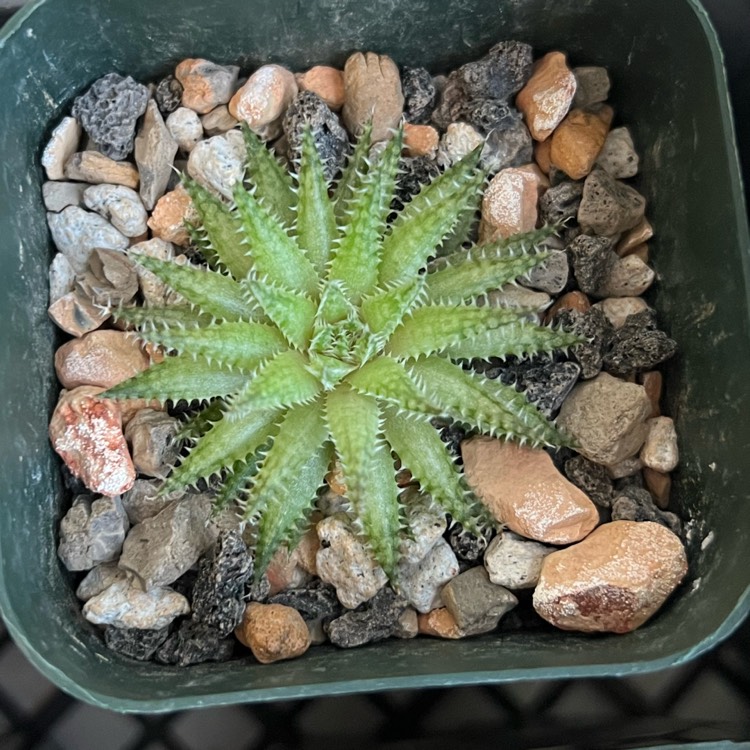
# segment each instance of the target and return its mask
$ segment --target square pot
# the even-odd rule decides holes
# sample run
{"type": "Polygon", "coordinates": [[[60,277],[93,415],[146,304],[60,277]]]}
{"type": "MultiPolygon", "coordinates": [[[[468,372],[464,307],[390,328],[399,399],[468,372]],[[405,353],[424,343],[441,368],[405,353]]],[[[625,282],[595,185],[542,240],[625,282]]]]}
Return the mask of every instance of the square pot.
{"type": "Polygon", "coordinates": [[[61,688],[86,701],[117,710],[160,711],[210,705],[395,688],[494,682],[544,677],[629,674],[666,667],[695,656],[733,631],[750,606],[750,507],[746,463],[750,436],[748,306],[748,234],[721,53],[706,15],[695,0],[558,0],[486,0],[362,3],[356,0],[279,0],[271,5],[255,0],[155,2],[151,0],[39,0],[18,14],[0,37],[0,137],[3,164],[0,185],[0,249],[3,266],[0,347],[5,416],[0,437],[2,500],[0,504],[0,609],[13,636],[31,661],[61,688]],[[568,52],[572,64],[607,65],[613,80],[613,106],[632,130],[643,160],[638,188],[649,199],[648,215],[657,230],[651,248],[659,279],[652,298],[667,331],[682,347],[667,371],[667,413],[676,417],[682,460],[673,488],[679,510],[689,519],[690,577],[659,614],[639,630],[624,636],[585,637],[563,632],[496,634],[455,642],[431,640],[389,641],[352,651],[316,646],[300,660],[263,666],[248,660],[175,668],[129,661],[106,649],[93,627],[83,620],[68,577],[56,556],[56,530],[63,499],[58,460],[47,440],[47,423],[58,392],[52,362],[59,336],[46,314],[51,247],[41,195],[40,151],[54,125],[91,81],[112,70],[146,81],[168,73],[181,58],[201,56],[222,63],[240,63],[244,72],[272,60],[299,71],[319,62],[341,65],[353,49],[370,49],[391,55],[400,64],[423,65],[438,73],[480,56],[495,42],[509,37],[529,41],[538,55],[555,48],[568,52]]]}

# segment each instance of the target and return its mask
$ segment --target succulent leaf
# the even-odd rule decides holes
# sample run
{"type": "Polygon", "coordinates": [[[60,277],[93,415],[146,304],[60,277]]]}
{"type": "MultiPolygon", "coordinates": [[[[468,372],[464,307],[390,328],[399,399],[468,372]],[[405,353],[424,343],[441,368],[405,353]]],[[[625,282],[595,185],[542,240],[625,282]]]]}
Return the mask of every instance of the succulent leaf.
{"type": "Polygon", "coordinates": [[[227,321],[251,319],[251,312],[242,290],[232,278],[221,273],[188,265],[182,265],[141,254],[133,256],[136,262],[154,274],[171,289],[181,295],[190,303],[197,306],[201,312],[227,321]]]}
{"type": "Polygon", "coordinates": [[[235,279],[242,279],[252,267],[252,260],[247,251],[247,247],[242,243],[241,228],[238,217],[224,203],[195,181],[186,178],[183,183],[201,220],[202,228],[206,235],[204,249],[209,249],[209,255],[221,263],[235,279]]]}
{"type": "Polygon", "coordinates": [[[297,235],[298,243],[312,263],[318,275],[322,276],[327,265],[332,244],[337,235],[337,231],[333,207],[328,195],[328,187],[325,177],[322,163],[310,130],[306,129],[303,134],[301,160],[299,179],[299,203],[297,217],[297,235]]]}
{"type": "Polygon", "coordinates": [[[487,522],[487,512],[466,488],[462,476],[430,422],[433,417],[449,418],[489,434],[539,444],[566,445],[566,438],[516,389],[463,370],[459,360],[549,353],[581,342],[576,335],[536,324],[536,311],[493,307],[476,298],[523,275],[547,257],[538,248],[556,228],[546,228],[511,239],[446,254],[448,248],[462,246],[465,228],[474,221],[484,175],[477,167],[478,150],[423,188],[388,226],[401,148],[400,132],[371,164],[368,126],[331,195],[310,132],[304,132],[298,186],[260,139],[243,126],[248,154],[248,188],[237,184],[232,208],[195,183],[185,181],[201,220],[190,232],[203,250],[207,268],[164,261],[140,254],[134,259],[183,298],[173,306],[120,308],[115,318],[136,327],[139,337],[167,349],[166,359],[102,394],[115,399],[137,398],[207,403],[183,423],[178,435],[186,452],[161,489],[164,493],[218,478],[215,511],[234,505],[256,530],[256,572],[261,574],[280,544],[294,545],[334,455],[341,461],[353,525],[391,579],[395,577],[406,516],[395,478],[396,458],[451,517],[472,530],[487,522]]]}
{"type": "Polygon", "coordinates": [[[194,358],[187,355],[168,358],[131,378],[112,387],[103,393],[102,397],[118,399],[140,399],[177,402],[181,400],[191,401],[209,399],[219,396],[226,396],[235,392],[245,384],[248,376],[237,369],[231,370],[202,358],[194,358]]]}
{"type": "Polygon", "coordinates": [[[389,576],[393,576],[398,556],[399,508],[394,465],[390,450],[382,435],[381,423],[382,416],[376,400],[358,393],[341,384],[327,394],[325,411],[329,432],[341,464],[348,498],[354,508],[361,531],[369,542],[377,560],[389,576]]]}
{"type": "Polygon", "coordinates": [[[381,239],[390,205],[403,138],[400,133],[388,143],[377,164],[363,179],[363,184],[353,208],[351,217],[336,248],[329,273],[329,280],[341,280],[352,301],[356,303],[366,294],[372,291],[377,283],[380,260],[381,239]]]}
{"type": "Polygon", "coordinates": [[[252,254],[254,270],[259,277],[267,277],[270,281],[291,289],[297,289],[308,294],[314,294],[318,288],[318,277],[312,264],[294,240],[277,221],[270,210],[260,203],[251,192],[246,192],[239,183],[234,189],[234,198],[248,245],[248,251],[252,254]]]}
{"type": "Polygon", "coordinates": [[[270,212],[280,220],[285,228],[290,229],[294,224],[296,216],[295,209],[297,202],[292,177],[281,165],[262,140],[243,121],[242,128],[247,154],[247,176],[249,180],[263,198],[264,203],[270,212]]]}
{"type": "Polygon", "coordinates": [[[479,157],[479,150],[475,149],[449,170],[421,189],[404,208],[394,222],[383,240],[379,280],[381,285],[396,283],[413,277],[425,266],[430,256],[434,255],[437,247],[456,225],[460,216],[474,197],[484,179],[484,174],[476,169],[479,157]]]}
{"type": "Polygon", "coordinates": [[[323,415],[320,400],[310,404],[295,406],[286,413],[267,453],[259,466],[257,475],[244,504],[244,517],[251,520],[260,515],[256,559],[259,575],[263,572],[274,553],[281,543],[289,541],[289,534],[295,532],[299,520],[304,518],[306,510],[311,508],[331,460],[332,448],[328,440],[328,431],[323,415]]]}

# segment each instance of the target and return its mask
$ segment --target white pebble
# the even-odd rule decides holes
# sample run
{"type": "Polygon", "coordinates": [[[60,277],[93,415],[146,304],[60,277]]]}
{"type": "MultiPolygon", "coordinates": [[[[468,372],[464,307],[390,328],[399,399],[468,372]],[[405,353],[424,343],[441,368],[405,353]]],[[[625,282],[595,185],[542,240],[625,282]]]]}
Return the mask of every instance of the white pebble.
{"type": "Polygon", "coordinates": [[[672,419],[665,416],[660,416],[647,420],[649,431],[645,442],[640,454],[640,458],[645,466],[662,473],[668,473],[675,469],[679,461],[679,455],[676,430],[672,419]]]}
{"type": "Polygon", "coordinates": [[[195,146],[203,137],[204,132],[202,123],[198,114],[193,110],[186,107],[180,107],[171,113],[166,120],[166,126],[172,136],[181,150],[188,152],[192,151],[195,146]]]}

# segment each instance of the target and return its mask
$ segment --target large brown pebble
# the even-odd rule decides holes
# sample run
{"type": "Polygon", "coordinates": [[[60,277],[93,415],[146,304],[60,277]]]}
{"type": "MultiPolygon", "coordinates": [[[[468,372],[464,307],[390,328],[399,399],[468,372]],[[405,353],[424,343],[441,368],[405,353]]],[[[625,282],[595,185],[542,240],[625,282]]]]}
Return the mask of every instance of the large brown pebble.
{"type": "Polygon", "coordinates": [[[371,52],[356,52],[347,59],[344,70],[345,101],[342,114],[347,129],[356,136],[370,119],[372,120],[372,142],[384,141],[390,136],[390,131],[398,126],[403,112],[404,98],[398,68],[391,58],[371,52]]]}
{"type": "Polygon", "coordinates": [[[115,402],[97,398],[102,389],[90,386],[81,386],[71,391],[63,391],[50,421],[49,434],[53,447],[74,475],[80,478],[90,491],[112,497],[131,489],[135,480],[135,471],[122,430],[120,409],[115,402]]]}
{"type": "Polygon", "coordinates": [[[496,520],[524,537],[551,544],[568,544],[581,540],[590,533],[599,522],[599,514],[593,502],[577,487],[570,482],[557,470],[546,451],[487,437],[476,437],[462,442],[461,449],[467,483],[488,508],[496,520]]]}
{"type": "Polygon", "coordinates": [[[568,68],[565,55],[557,50],[547,54],[536,63],[532,77],[516,97],[516,106],[523,114],[528,128],[533,138],[538,141],[544,141],[550,136],[569,111],[576,89],[576,80],[572,71],[568,68]]]}
{"type": "Polygon", "coordinates": [[[338,111],[343,107],[345,99],[344,77],[342,71],[328,66],[315,66],[302,74],[297,74],[296,79],[299,89],[303,91],[310,91],[318,95],[332,111],[338,111]]]}
{"type": "Polygon", "coordinates": [[[563,120],[552,135],[550,157],[552,164],[562,170],[573,180],[580,180],[589,174],[604,145],[614,113],[612,109],[606,105],[596,112],[592,112],[581,109],[573,109],[563,120]]]}
{"type": "Polygon", "coordinates": [[[287,108],[299,91],[293,73],[279,65],[271,64],[260,67],[234,95],[228,105],[229,114],[237,120],[246,122],[249,127],[263,139],[273,139],[282,132],[281,120],[287,108]]]}
{"type": "Polygon", "coordinates": [[[82,385],[89,385],[109,388],[145,370],[149,364],[149,359],[140,346],[136,338],[123,332],[111,330],[97,330],[63,344],[55,353],[55,366],[58,378],[64,387],[70,389],[82,385]]]}
{"type": "Polygon", "coordinates": [[[588,632],[628,633],[644,623],[656,612],[685,576],[688,567],[684,547],[677,536],[660,524],[650,522],[614,521],[600,527],[585,540],[571,547],[549,554],[543,562],[540,579],[533,596],[534,609],[546,620],[561,629],[588,632]]]}
{"type": "Polygon", "coordinates": [[[302,616],[294,608],[278,604],[262,604],[252,601],[246,608],[242,622],[235,631],[235,635],[242,644],[250,648],[256,659],[263,664],[299,657],[306,652],[311,643],[309,630],[302,616]]]}

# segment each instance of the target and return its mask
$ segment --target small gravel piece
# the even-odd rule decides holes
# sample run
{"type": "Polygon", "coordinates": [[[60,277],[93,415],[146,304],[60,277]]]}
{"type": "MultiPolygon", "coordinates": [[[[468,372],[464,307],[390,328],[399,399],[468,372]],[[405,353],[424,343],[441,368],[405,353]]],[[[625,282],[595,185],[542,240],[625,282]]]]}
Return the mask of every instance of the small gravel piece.
{"type": "Polygon", "coordinates": [[[124,656],[140,661],[146,661],[150,660],[169,635],[169,627],[158,629],[148,629],[128,628],[106,627],[104,634],[104,640],[107,647],[111,650],[124,656]]]}
{"type": "Polygon", "coordinates": [[[648,521],[657,523],[669,529],[678,536],[682,537],[682,524],[677,515],[671,512],[660,510],[656,505],[649,490],[636,487],[629,487],[620,491],[612,502],[612,521],[623,520],[638,522],[648,521]]]}
{"type": "Polygon", "coordinates": [[[567,478],[586,493],[594,503],[603,508],[610,508],[614,492],[612,479],[604,467],[589,460],[583,456],[579,455],[565,461],[564,471],[567,478]]]}
{"type": "Polygon", "coordinates": [[[407,605],[406,601],[388,586],[380,590],[376,596],[358,610],[346,612],[326,625],[325,630],[331,643],[341,648],[350,648],[382,640],[393,635],[399,627],[399,620],[407,605]]]}
{"type": "Polygon", "coordinates": [[[190,619],[186,619],[181,622],[177,631],[170,636],[157,651],[155,655],[156,661],[166,664],[174,664],[182,667],[194,664],[209,662],[221,662],[229,660],[234,655],[235,647],[235,639],[230,637],[223,637],[219,631],[204,623],[190,619]]]}
{"type": "Polygon", "coordinates": [[[626,375],[633,372],[649,370],[673,356],[677,350],[677,343],[656,327],[656,314],[654,310],[648,309],[634,315],[630,315],[622,326],[614,332],[610,349],[604,358],[604,368],[616,375],[626,375]]]}
{"type": "Polygon", "coordinates": [[[156,102],[162,115],[166,117],[173,112],[180,106],[183,92],[183,85],[171,74],[160,80],[157,85],[154,96],[156,102]]]}
{"type": "Polygon", "coordinates": [[[404,98],[404,117],[407,123],[424,124],[428,123],[437,101],[437,89],[430,73],[424,68],[419,67],[415,68],[405,67],[401,75],[401,81],[404,98]]]}

